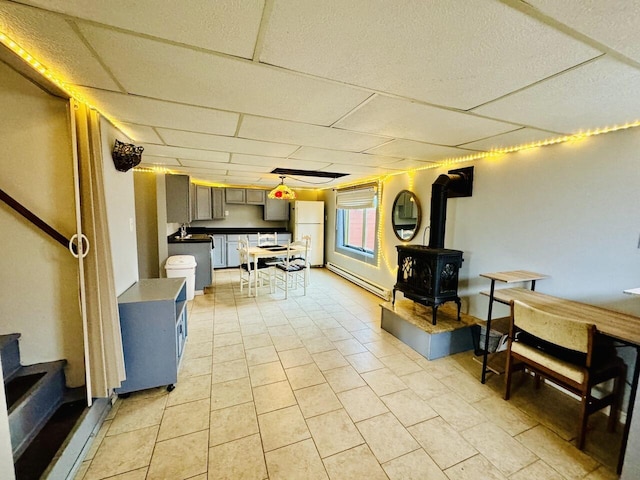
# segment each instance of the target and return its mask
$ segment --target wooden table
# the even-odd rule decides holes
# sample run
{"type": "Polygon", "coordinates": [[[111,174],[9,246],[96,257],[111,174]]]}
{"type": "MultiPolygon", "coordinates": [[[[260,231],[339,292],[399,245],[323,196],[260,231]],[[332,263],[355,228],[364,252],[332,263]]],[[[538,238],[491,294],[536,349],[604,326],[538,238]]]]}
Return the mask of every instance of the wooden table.
{"type": "Polygon", "coordinates": [[[555,314],[574,317],[587,323],[594,324],[599,333],[636,348],[636,358],[627,413],[617,471],[621,473],[630,428],[640,371],[640,317],[603,308],[579,302],[560,298],[521,288],[509,288],[495,291],[493,295],[494,300],[508,305],[513,300],[518,300],[534,307],[555,314]]]}
{"type": "Polygon", "coordinates": [[[255,295],[258,296],[258,262],[260,258],[264,258],[279,257],[286,258],[287,255],[305,253],[305,249],[307,253],[311,249],[306,249],[302,246],[295,245],[291,245],[288,250],[286,246],[284,246],[280,249],[264,248],[256,246],[249,247],[248,251],[249,261],[253,261],[255,274],[254,277],[255,295]]]}
{"type": "Polygon", "coordinates": [[[490,273],[480,274],[480,276],[491,279],[491,285],[489,295],[489,303],[486,328],[485,342],[482,353],[483,358],[482,363],[481,383],[485,383],[488,370],[487,366],[489,355],[488,351],[492,319],[492,309],[495,298],[494,294],[496,281],[509,284],[525,282],[531,282],[531,291],[535,290],[535,286],[536,280],[547,278],[547,276],[542,274],[523,270],[518,270],[514,271],[510,271],[490,273]]]}

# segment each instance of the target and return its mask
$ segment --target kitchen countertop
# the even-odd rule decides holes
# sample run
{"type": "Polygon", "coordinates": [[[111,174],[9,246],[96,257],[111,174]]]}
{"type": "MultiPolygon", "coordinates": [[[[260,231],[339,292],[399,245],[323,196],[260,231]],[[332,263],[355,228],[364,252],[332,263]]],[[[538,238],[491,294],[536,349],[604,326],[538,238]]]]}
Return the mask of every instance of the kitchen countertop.
{"type": "Polygon", "coordinates": [[[282,227],[278,228],[218,228],[196,227],[189,227],[187,230],[187,237],[181,239],[179,230],[167,237],[168,243],[202,243],[211,242],[210,235],[221,234],[246,234],[269,233],[289,233],[287,229],[282,227]]]}

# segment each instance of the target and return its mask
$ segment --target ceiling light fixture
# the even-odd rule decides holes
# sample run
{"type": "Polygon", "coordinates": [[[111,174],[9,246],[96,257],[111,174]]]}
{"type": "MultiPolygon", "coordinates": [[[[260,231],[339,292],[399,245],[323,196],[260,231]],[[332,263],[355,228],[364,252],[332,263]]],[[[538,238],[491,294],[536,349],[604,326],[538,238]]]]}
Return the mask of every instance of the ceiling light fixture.
{"type": "Polygon", "coordinates": [[[273,189],[268,193],[268,198],[272,199],[291,200],[296,199],[296,193],[284,184],[285,175],[280,175],[281,183],[273,189]]]}

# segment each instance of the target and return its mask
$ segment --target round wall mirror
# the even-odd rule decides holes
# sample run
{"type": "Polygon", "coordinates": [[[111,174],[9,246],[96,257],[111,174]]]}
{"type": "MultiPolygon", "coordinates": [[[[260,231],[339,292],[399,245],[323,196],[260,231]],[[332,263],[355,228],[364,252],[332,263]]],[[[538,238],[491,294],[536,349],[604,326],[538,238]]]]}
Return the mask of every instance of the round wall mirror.
{"type": "Polygon", "coordinates": [[[395,235],[399,240],[406,241],[412,240],[416,235],[420,227],[421,209],[419,202],[415,194],[407,190],[402,190],[395,198],[393,206],[392,223],[395,235]]]}

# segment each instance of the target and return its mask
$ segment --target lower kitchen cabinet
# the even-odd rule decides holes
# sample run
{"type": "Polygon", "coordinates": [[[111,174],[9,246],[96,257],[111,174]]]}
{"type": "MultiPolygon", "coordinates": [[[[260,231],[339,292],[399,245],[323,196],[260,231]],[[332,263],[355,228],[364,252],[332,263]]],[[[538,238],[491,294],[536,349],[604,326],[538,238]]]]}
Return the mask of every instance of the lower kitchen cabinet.
{"type": "Polygon", "coordinates": [[[168,243],[168,252],[169,256],[178,255],[193,255],[197,264],[195,274],[195,291],[201,291],[206,287],[211,285],[212,281],[211,248],[212,246],[211,242],[182,242],[178,243],[168,243]]]}
{"type": "Polygon", "coordinates": [[[169,391],[173,390],[178,378],[178,371],[187,335],[187,306],[186,281],[182,278],[141,279],[118,297],[118,302],[126,375],[126,380],[115,391],[119,394],[127,394],[131,392],[166,385],[169,391]]]}
{"type": "Polygon", "coordinates": [[[226,235],[212,235],[213,241],[213,268],[225,268],[227,265],[227,255],[226,251],[227,247],[226,240],[226,235]]]}

